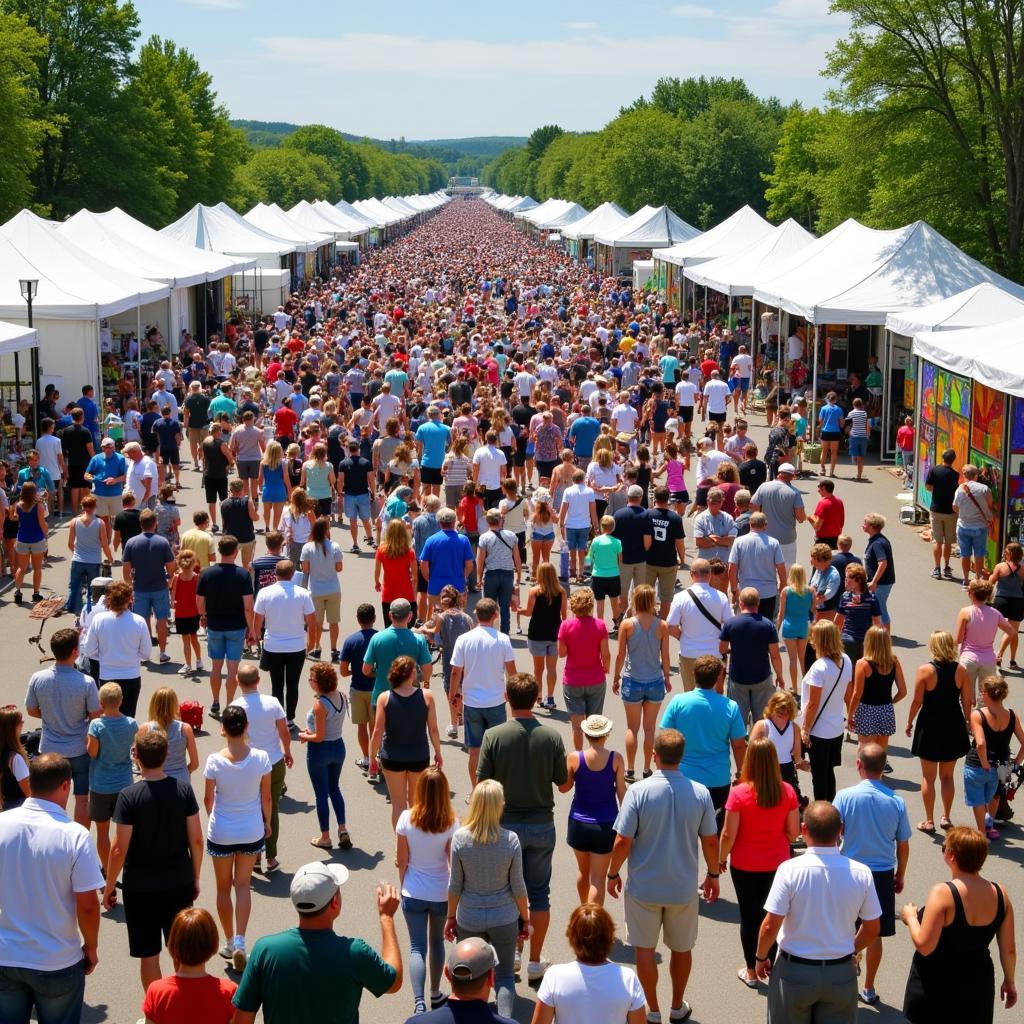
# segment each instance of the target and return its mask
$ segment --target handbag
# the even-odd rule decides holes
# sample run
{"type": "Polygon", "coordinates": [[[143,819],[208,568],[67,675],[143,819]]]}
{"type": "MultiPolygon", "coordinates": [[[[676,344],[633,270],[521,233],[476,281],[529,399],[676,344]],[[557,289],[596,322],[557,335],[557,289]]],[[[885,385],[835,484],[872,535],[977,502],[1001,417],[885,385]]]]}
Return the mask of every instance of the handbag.
{"type": "Polygon", "coordinates": [[[194,700],[190,700],[180,703],[180,717],[182,722],[189,725],[195,730],[202,730],[205,709],[203,705],[194,700]]]}

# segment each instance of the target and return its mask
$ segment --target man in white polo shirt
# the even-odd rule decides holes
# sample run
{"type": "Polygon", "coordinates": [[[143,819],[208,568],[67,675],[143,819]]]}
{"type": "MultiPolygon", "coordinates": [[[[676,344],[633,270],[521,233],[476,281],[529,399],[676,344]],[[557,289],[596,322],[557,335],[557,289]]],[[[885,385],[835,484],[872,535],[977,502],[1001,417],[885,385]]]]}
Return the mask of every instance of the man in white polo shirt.
{"type": "Polygon", "coordinates": [[[721,626],[733,618],[734,612],[727,596],[710,585],[711,569],[709,560],[698,558],[691,565],[691,586],[674,596],[667,619],[670,634],[680,640],[679,669],[684,691],[695,689],[694,663],[697,658],[706,655],[718,657],[721,626]]]}
{"type": "Polygon", "coordinates": [[[473,482],[485,489],[485,509],[497,507],[502,498],[501,485],[507,464],[507,459],[503,451],[497,446],[498,434],[490,429],[485,436],[485,444],[473,454],[473,482]]]}
{"type": "Polygon", "coordinates": [[[854,955],[863,950],[879,935],[881,910],[869,867],[841,854],[838,845],[842,829],[840,813],[827,801],[814,801],[804,812],[803,830],[807,844],[806,854],[780,864],[765,904],[766,915],[760,929],[755,955],[756,973],[761,980],[769,979],[767,1024],[799,1024],[814,1021],[854,1024],[857,1016],[857,966],[854,955]],[[779,954],[773,966],[768,954],[777,941],[779,954]]]}
{"type": "Polygon", "coordinates": [[[725,422],[730,394],[727,383],[720,379],[720,371],[714,369],[703,389],[703,396],[708,419],[717,425],[717,429],[721,432],[722,426],[725,422]]]}

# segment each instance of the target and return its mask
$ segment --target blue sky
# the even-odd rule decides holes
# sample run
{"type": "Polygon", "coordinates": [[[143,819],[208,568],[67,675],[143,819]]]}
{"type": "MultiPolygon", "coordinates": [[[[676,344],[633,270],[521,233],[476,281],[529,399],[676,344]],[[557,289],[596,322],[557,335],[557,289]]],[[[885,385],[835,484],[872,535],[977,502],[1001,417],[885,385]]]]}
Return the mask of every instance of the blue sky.
{"type": "Polygon", "coordinates": [[[191,50],[213,77],[219,95],[236,117],[304,123],[322,122],[355,134],[413,139],[485,135],[525,135],[540,124],[555,122],[570,130],[598,129],[662,76],[716,75],[744,77],[757,93],[813,104],[821,100],[827,83],[819,76],[826,52],[847,27],[843,17],[828,14],[828,0],[696,0],[690,3],[594,0],[523,0],[503,7],[457,0],[445,4],[396,0],[358,4],[322,0],[137,0],[143,37],[158,33],[191,50]]]}

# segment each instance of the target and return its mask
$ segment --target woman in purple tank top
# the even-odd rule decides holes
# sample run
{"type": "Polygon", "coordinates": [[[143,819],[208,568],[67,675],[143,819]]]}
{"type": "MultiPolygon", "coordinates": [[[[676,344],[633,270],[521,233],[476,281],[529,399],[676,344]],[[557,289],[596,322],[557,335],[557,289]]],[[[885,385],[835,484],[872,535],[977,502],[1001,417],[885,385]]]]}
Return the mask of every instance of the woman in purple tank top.
{"type": "Polygon", "coordinates": [[[584,720],[581,729],[587,741],[587,749],[570,753],[567,758],[568,778],[558,789],[562,792],[573,791],[567,834],[568,843],[575,853],[578,865],[577,888],[581,903],[591,902],[604,905],[605,879],[614,840],[614,824],[620,803],[625,794],[624,761],[620,754],[605,749],[606,740],[613,727],[612,721],[602,715],[594,714],[584,720]]]}

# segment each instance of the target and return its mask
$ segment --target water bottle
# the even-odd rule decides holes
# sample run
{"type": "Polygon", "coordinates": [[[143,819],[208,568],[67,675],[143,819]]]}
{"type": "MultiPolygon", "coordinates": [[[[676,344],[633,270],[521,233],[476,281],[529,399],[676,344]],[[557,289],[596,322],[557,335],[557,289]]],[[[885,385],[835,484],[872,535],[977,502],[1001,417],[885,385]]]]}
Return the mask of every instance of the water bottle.
{"type": "Polygon", "coordinates": [[[559,578],[565,582],[569,579],[570,562],[568,546],[563,543],[560,550],[559,578]]]}

